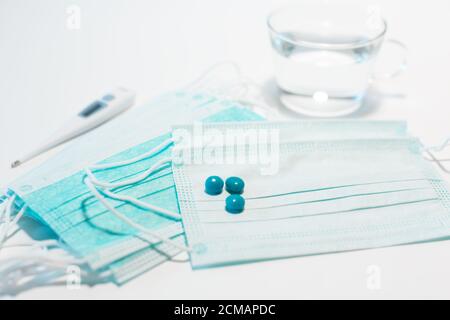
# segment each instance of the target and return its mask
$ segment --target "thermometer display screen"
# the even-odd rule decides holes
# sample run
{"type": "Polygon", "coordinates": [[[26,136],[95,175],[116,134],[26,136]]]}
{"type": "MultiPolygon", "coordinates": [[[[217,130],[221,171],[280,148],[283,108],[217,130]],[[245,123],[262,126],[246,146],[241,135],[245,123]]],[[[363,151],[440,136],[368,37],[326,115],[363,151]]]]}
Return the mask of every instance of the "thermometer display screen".
{"type": "Polygon", "coordinates": [[[79,116],[85,118],[89,117],[95,113],[96,113],[106,107],[108,105],[104,102],[100,101],[95,101],[89,105],[83,110],[79,113],[79,116]]]}

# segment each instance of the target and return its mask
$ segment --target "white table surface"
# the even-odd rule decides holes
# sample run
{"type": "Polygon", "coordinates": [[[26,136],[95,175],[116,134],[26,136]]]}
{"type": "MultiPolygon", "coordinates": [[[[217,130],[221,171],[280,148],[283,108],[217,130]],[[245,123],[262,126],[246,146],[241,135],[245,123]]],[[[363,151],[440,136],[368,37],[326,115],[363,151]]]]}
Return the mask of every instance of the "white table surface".
{"type": "MultiPolygon", "coordinates": [[[[194,79],[204,69],[221,60],[235,60],[247,75],[264,84],[268,94],[273,93],[271,54],[265,26],[265,15],[282,2],[266,0],[95,0],[39,0],[0,0],[0,138],[0,185],[4,185],[49,156],[52,152],[15,170],[9,168],[10,162],[25,150],[31,148],[50,134],[70,115],[76,113],[82,105],[110,88],[119,84],[134,89],[139,93],[138,104],[147,101],[157,94],[176,88],[194,79]],[[66,7],[75,3],[81,10],[81,28],[75,31],[66,27],[66,7]]],[[[189,264],[166,263],[120,288],[110,284],[70,291],[64,287],[39,288],[20,294],[17,298],[147,298],[151,299],[288,298],[450,298],[450,241],[282,260],[192,272],[189,264]],[[375,265],[381,272],[381,287],[377,290],[368,289],[368,267],[375,265]]],[[[378,86],[379,93],[358,117],[374,119],[406,119],[412,132],[428,144],[437,144],[450,134],[450,43],[448,39],[450,4],[448,0],[411,1],[405,0],[389,1],[377,1],[389,23],[388,36],[403,40],[409,47],[409,68],[403,76],[378,86]]],[[[286,116],[295,117],[279,107],[286,116]]]]}

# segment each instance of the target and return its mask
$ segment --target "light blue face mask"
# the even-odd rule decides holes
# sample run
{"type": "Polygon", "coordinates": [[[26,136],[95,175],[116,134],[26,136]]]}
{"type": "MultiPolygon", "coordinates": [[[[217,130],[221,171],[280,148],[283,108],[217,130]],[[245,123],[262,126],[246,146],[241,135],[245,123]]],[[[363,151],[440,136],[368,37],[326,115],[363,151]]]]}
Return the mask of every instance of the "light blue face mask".
{"type": "MultiPolygon", "coordinates": [[[[171,124],[197,120],[212,121],[248,121],[261,120],[262,117],[234,103],[219,100],[209,96],[179,92],[175,94],[163,96],[148,106],[142,107],[125,114],[120,121],[115,121],[81,139],[41,166],[13,183],[10,188],[18,197],[16,202],[20,205],[28,205],[27,215],[49,226],[77,256],[83,258],[92,270],[111,270],[115,281],[121,283],[166,260],[180,251],[176,247],[165,244],[155,245],[154,239],[139,235],[137,231],[116,218],[95,199],[84,183],[85,174],[84,168],[93,163],[122,162],[143,154],[163,144],[153,156],[125,166],[94,171],[98,179],[116,183],[134,176],[138,175],[160,160],[170,155],[170,144],[164,145],[171,134],[161,135],[162,132],[168,132],[171,124]]],[[[123,194],[174,212],[179,212],[170,166],[166,166],[147,179],[136,184],[113,190],[118,194],[123,194]]],[[[111,199],[112,205],[128,217],[146,228],[154,231],[159,237],[175,239],[175,243],[184,244],[182,225],[178,219],[156,214],[145,209],[127,202],[111,199]]]]}
{"type": "MultiPolygon", "coordinates": [[[[275,175],[263,175],[259,164],[207,164],[195,161],[196,151],[204,150],[204,146],[187,147],[178,141],[174,149],[174,179],[193,268],[216,266],[284,257],[325,253],[387,246],[438,239],[450,235],[450,198],[448,186],[441,178],[431,164],[423,159],[421,153],[422,147],[418,141],[407,137],[402,130],[391,130],[392,136],[381,137],[378,129],[372,139],[366,130],[364,122],[358,123],[360,131],[348,132],[343,140],[339,138],[337,121],[334,129],[326,131],[333,126],[323,126],[321,139],[315,139],[313,131],[302,136],[302,131],[298,131],[296,143],[282,132],[291,132],[280,124],[272,125],[280,131],[279,167],[275,175]],[[244,194],[247,203],[243,213],[233,215],[226,212],[224,206],[226,193],[213,197],[204,193],[204,180],[210,175],[242,177],[246,184],[244,194]]],[[[239,124],[211,126],[216,133],[226,129],[243,127],[239,124]]],[[[243,125],[247,129],[263,128],[267,123],[243,125]]],[[[231,148],[222,145],[225,156],[231,148]]]]}

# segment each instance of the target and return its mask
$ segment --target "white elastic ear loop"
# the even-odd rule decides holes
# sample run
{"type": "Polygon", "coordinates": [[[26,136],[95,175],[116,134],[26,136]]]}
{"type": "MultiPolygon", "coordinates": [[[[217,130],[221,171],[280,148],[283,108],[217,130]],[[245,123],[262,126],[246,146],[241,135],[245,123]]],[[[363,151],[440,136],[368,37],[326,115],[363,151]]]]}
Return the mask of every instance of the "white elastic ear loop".
{"type": "Polygon", "coordinates": [[[216,96],[221,99],[239,102],[254,108],[256,113],[262,113],[265,117],[268,113],[273,118],[279,116],[278,111],[268,106],[263,100],[261,92],[262,92],[262,87],[252,79],[243,75],[242,71],[238,64],[232,61],[223,61],[225,62],[220,62],[210,67],[198,78],[189,84],[185,89],[188,90],[201,90],[216,96]],[[223,65],[228,65],[234,69],[237,79],[235,83],[224,85],[218,88],[202,88],[198,89],[198,85],[201,85],[203,80],[204,80],[217,69],[223,65]],[[256,97],[249,94],[251,87],[256,88],[258,93],[256,97]],[[235,93],[236,89],[241,89],[242,93],[235,93]],[[263,112],[258,112],[260,110],[263,112]]]}
{"type": "Polygon", "coordinates": [[[11,284],[11,280],[8,280],[8,283],[3,290],[0,290],[2,292],[7,293],[7,296],[13,297],[22,292],[33,289],[33,288],[51,286],[62,286],[67,284],[67,281],[63,279],[64,273],[62,270],[52,270],[38,275],[32,276],[30,280],[29,277],[25,276],[27,279],[14,279],[17,281],[11,284]]]}
{"type": "Polygon", "coordinates": [[[445,140],[443,144],[436,146],[428,147],[423,150],[429,157],[429,158],[424,156],[425,159],[431,162],[433,162],[437,164],[441,170],[447,173],[450,173],[450,170],[449,170],[441,163],[450,161],[450,159],[439,159],[432,153],[435,152],[440,152],[442,151],[450,145],[450,138],[449,138],[445,140]]]}
{"type": "Polygon", "coordinates": [[[56,266],[69,265],[75,265],[84,264],[85,262],[84,260],[80,259],[67,255],[68,256],[62,255],[52,255],[47,252],[45,253],[40,252],[38,253],[28,253],[24,254],[10,255],[5,259],[0,260],[0,264],[17,261],[19,262],[24,261],[31,261],[43,263],[50,265],[56,266]]]}
{"type": "MultiPolygon", "coordinates": [[[[424,149],[426,152],[430,153],[431,151],[434,152],[440,152],[442,151],[450,145],[450,137],[445,140],[443,144],[436,146],[428,147],[424,149]]],[[[440,161],[442,161],[441,159],[440,161]]],[[[446,159],[445,161],[447,161],[446,159]]]]}
{"type": "Polygon", "coordinates": [[[10,246],[13,247],[23,246],[36,249],[37,245],[41,247],[41,251],[35,250],[21,254],[8,255],[6,259],[0,260],[0,277],[3,281],[3,285],[0,281],[0,293],[17,292],[23,291],[23,288],[31,288],[46,285],[55,285],[59,280],[67,275],[67,268],[71,266],[78,266],[84,278],[90,278],[96,282],[94,283],[108,281],[112,277],[112,272],[108,270],[104,271],[99,274],[92,274],[82,268],[88,261],[72,256],[62,244],[55,240],[46,240],[42,241],[33,241],[30,243],[21,243],[10,246]],[[60,251],[47,251],[51,246],[62,250],[60,251]]]}
{"type": "Polygon", "coordinates": [[[239,66],[235,63],[231,61],[226,61],[214,65],[209,68],[197,79],[184,89],[188,91],[198,91],[215,97],[221,100],[230,101],[234,101],[241,104],[255,113],[260,115],[265,118],[270,119],[280,119],[280,112],[275,108],[271,107],[265,102],[262,94],[263,90],[262,86],[248,77],[244,76],[239,66]],[[236,80],[217,86],[201,83],[211,74],[222,65],[229,65],[234,69],[236,76],[236,80]],[[256,88],[257,95],[252,94],[251,88],[256,88]]]}
{"type": "Polygon", "coordinates": [[[215,69],[217,69],[222,66],[228,65],[232,67],[235,71],[238,78],[242,78],[242,73],[240,67],[235,62],[231,61],[223,61],[213,65],[208,68],[196,79],[187,85],[186,85],[184,89],[187,90],[191,90],[195,89],[198,85],[202,83],[202,81],[206,79],[209,75],[213,73],[215,69]]]}
{"type": "MultiPolygon", "coordinates": [[[[65,251],[59,252],[50,252],[43,249],[39,252],[36,252],[36,245],[39,244],[42,248],[53,247],[58,247],[61,245],[54,240],[49,241],[39,241],[29,244],[24,245],[34,249],[33,251],[20,254],[8,255],[6,259],[0,259],[0,277],[3,281],[4,286],[0,285],[0,291],[5,292],[12,292],[25,284],[34,284],[33,287],[52,284],[66,274],[66,268],[72,265],[82,266],[86,261],[74,257],[65,251]]],[[[13,245],[10,247],[16,247],[19,245],[13,245]]]]}
{"type": "Polygon", "coordinates": [[[6,222],[5,215],[6,208],[8,204],[8,200],[10,199],[6,199],[4,202],[0,203],[0,227],[1,229],[1,225],[6,222]]]}
{"type": "Polygon", "coordinates": [[[425,153],[431,158],[423,157],[428,161],[436,163],[439,168],[446,173],[450,173],[450,170],[449,170],[441,163],[446,161],[448,160],[444,160],[438,159],[436,158],[433,153],[428,150],[425,150],[425,153]]]}
{"type": "MultiPolygon", "coordinates": [[[[28,258],[13,263],[9,260],[0,267],[0,278],[3,279],[3,284],[0,282],[0,293],[15,294],[24,290],[42,286],[51,285],[66,284],[67,268],[73,265],[77,265],[80,267],[81,275],[85,278],[89,278],[90,274],[81,268],[82,261],[72,260],[60,261],[56,264],[54,260],[46,260],[41,257],[38,260],[28,256],[28,258]]],[[[111,278],[112,272],[108,270],[94,276],[94,280],[98,282],[103,282],[111,278]]]]}
{"type": "Polygon", "coordinates": [[[13,195],[12,197],[7,200],[8,201],[5,207],[2,216],[3,214],[3,221],[4,219],[3,227],[0,232],[0,252],[1,250],[4,242],[7,235],[9,231],[11,215],[12,207],[15,201],[17,195],[13,195]]]}
{"type": "Polygon", "coordinates": [[[97,179],[89,168],[86,168],[85,171],[90,179],[94,185],[105,188],[110,189],[116,188],[129,185],[134,184],[146,179],[149,176],[162,167],[172,162],[170,158],[166,158],[159,161],[154,164],[147,170],[141,174],[133,178],[119,182],[113,183],[101,181],[97,179]]]}
{"type": "Polygon", "coordinates": [[[14,296],[23,291],[38,287],[47,286],[63,285],[68,282],[61,279],[65,274],[64,270],[59,269],[41,270],[38,273],[35,269],[33,264],[25,268],[21,268],[19,271],[15,270],[9,270],[10,275],[8,272],[3,272],[5,281],[4,285],[0,286],[0,292],[4,295],[14,296]]]}
{"type": "Polygon", "coordinates": [[[155,147],[149,151],[143,154],[133,158],[123,161],[110,163],[100,164],[96,164],[89,167],[92,170],[97,170],[104,169],[115,168],[128,165],[142,160],[146,158],[148,158],[158,153],[173,144],[174,140],[171,138],[166,140],[159,145],[155,147]]]}
{"type": "Polygon", "coordinates": [[[150,168],[140,175],[128,180],[123,181],[116,183],[112,183],[101,181],[96,178],[90,168],[98,169],[111,168],[128,165],[152,156],[174,143],[174,139],[170,138],[148,152],[131,159],[120,162],[111,163],[100,165],[95,165],[85,170],[90,180],[95,186],[105,188],[102,192],[109,197],[118,200],[129,202],[143,208],[151,210],[159,214],[166,216],[170,218],[179,220],[181,219],[180,214],[149,204],[132,197],[128,196],[116,194],[107,189],[110,189],[137,183],[145,179],[165,165],[171,162],[170,158],[163,159],[154,164],[150,168]]]}
{"type": "Polygon", "coordinates": [[[3,238],[0,237],[0,252],[4,246],[5,242],[11,238],[19,229],[16,229],[11,235],[10,231],[13,227],[17,226],[18,223],[25,213],[27,208],[27,206],[23,206],[13,219],[9,221],[9,226],[6,228],[5,233],[3,238]]]}
{"type": "MultiPolygon", "coordinates": [[[[0,235],[0,251],[4,248],[28,247],[33,248],[39,247],[43,248],[54,247],[61,247],[60,243],[54,240],[38,241],[32,241],[25,243],[14,244],[8,245],[3,245],[8,236],[10,229],[16,225],[24,215],[26,211],[27,207],[26,205],[22,207],[18,213],[13,217],[11,213],[13,208],[14,203],[16,199],[16,194],[8,199],[8,202],[5,208],[5,220],[4,225],[2,231],[0,235]]],[[[34,258],[39,257],[39,259],[49,261],[60,261],[60,259],[51,257],[53,258],[44,257],[39,253],[38,255],[31,253],[24,255],[8,255],[6,261],[25,260],[31,260],[34,258]]],[[[73,257],[64,258],[64,261],[76,262],[80,262],[82,260],[76,260],[75,261],[73,257]]]]}
{"type": "Polygon", "coordinates": [[[12,244],[4,244],[3,248],[5,249],[9,248],[28,247],[36,248],[37,247],[43,248],[60,247],[59,241],[55,240],[43,240],[41,241],[29,241],[19,242],[12,244]]]}
{"type": "Polygon", "coordinates": [[[234,98],[234,100],[243,104],[249,106],[252,111],[261,115],[269,119],[275,119],[280,116],[279,112],[275,108],[271,107],[264,101],[263,93],[263,87],[252,79],[248,77],[243,77],[242,82],[247,88],[246,94],[242,96],[234,98]],[[257,94],[252,94],[252,86],[255,90],[257,94]]]}
{"type": "Polygon", "coordinates": [[[101,191],[103,193],[110,198],[117,200],[128,202],[136,205],[139,207],[150,210],[170,218],[178,220],[178,221],[182,219],[179,213],[175,213],[169,210],[156,206],[150,204],[142,201],[130,196],[116,194],[106,189],[101,191]]]}
{"type": "Polygon", "coordinates": [[[179,244],[171,240],[158,235],[158,234],[136,223],[135,222],[116,210],[100,193],[89,179],[85,179],[85,183],[94,196],[112,213],[118,218],[133,228],[162,242],[171,245],[179,250],[184,251],[190,252],[191,250],[190,248],[179,244]]]}
{"type": "MultiPolygon", "coordinates": [[[[132,203],[142,208],[147,209],[172,219],[180,220],[181,218],[180,214],[163,208],[146,203],[140,200],[130,196],[116,194],[107,189],[103,189],[102,192],[107,196],[113,199],[132,203]]],[[[86,169],[86,171],[89,181],[94,185],[105,188],[111,185],[111,184],[100,181],[97,180],[89,169],[86,169]]],[[[161,167],[158,163],[149,169],[144,175],[143,179],[139,179],[133,182],[127,181],[121,182],[126,185],[139,182],[149,176],[155,171],[161,167]]],[[[169,159],[160,162],[166,164],[169,159]]]]}
{"type": "Polygon", "coordinates": [[[0,279],[2,279],[4,285],[0,285],[0,291],[5,293],[5,290],[13,291],[25,282],[26,286],[32,285],[32,287],[54,284],[60,278],[66,274],[65,268],[71,265],[83,265],[87,261],[75,257],[69,254],[61,244],[55,240],[31,241],[6,245],[5,242],[9,237],[9,232],[11,228],[17,225],[26,212],[27,206],[23,206],[15,216],[11,214],[16,197],[15,195],[8,199],[4,209],[4,223],[0,238],[0,250],[11,248],[29,248],[33,250],[18,254],[8,254],[5,259],[0,259],[0,279]],[[58,248],[65,251],[48,251],[48,248],[58,248]],[[36,252],[40,246],[41,250],[36,252]]]}
{"type": "Polygon", "coordinates": [[[450,145],[450,137],[449,137],[441,144],[440,145],[427,147],[425,150],[439,152],[446,148],[446,147],[450,145]]]}
{"type": "Polygon", "coordinates": [[[23,206],[13,219],[11,224],[13,225],[17,225],[17,224],[21,218],[22,218],[26,211],[27,207],[26,205],[24,206],[23,206]]]}

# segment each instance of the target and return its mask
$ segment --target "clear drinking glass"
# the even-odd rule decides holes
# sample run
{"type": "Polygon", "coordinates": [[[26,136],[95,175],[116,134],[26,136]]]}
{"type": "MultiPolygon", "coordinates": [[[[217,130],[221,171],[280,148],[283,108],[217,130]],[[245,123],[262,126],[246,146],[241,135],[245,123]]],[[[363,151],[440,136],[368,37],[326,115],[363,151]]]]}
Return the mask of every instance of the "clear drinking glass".
{"type": "MultiPolygon", "coordinates": [[[[267,20],[274,55],[275,78],[282,91],[280,100],[287,108],[306,115],[327,117],[342,116],[356,111],[361,105],[371,81],[380,76],[374,75],[374,64],[385,37],[387,26],[377,7],[370,7],[356,4],[315,0],[314,2],[304,1],[299,4],[282,8],[272,13],[267,20]]],[[[382,76],[387,79],[398,74],[405,68],[405,52],[401,52],[403,56],[401,62],[396,70],[382,76]]],[[[389,39],[389,42],[405,51],[405,46],[399,41],[389,39]]]]}

